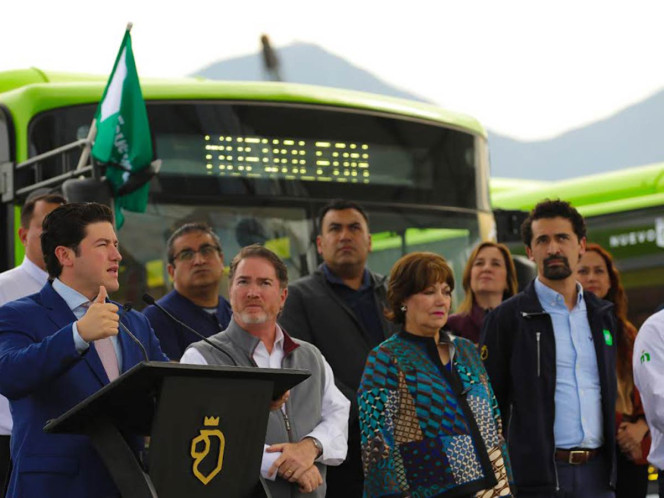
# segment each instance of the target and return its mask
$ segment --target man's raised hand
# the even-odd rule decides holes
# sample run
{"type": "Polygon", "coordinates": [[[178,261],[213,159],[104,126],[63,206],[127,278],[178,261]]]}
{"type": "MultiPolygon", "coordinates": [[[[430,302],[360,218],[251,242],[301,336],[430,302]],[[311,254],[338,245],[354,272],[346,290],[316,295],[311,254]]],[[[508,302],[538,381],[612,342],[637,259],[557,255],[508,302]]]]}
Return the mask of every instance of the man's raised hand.
{"type": "Polygon", "coordinates": [[[105,286],[100,286],[99,293],[88,309],[83,317],[77,321],[77,326],[78,332],[82,339],[88,343],[103,338],[118,334],[119,320],[118,311],[118,307],[111,303],[106,303],[107,293],[105,286]]]}

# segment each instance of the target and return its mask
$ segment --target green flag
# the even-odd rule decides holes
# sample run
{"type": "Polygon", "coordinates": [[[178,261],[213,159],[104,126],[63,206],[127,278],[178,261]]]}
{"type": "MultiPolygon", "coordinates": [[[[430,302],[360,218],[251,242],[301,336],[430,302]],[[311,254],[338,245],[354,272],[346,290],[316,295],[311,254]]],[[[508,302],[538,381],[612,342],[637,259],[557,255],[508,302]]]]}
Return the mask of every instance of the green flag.
{"type": "Polygon", "coordinates": [[[106,176],[111,185],[115,199],[115,209],[116,223],[119,229],[124,221],[122,209],[143,213],[147,207],[149,183],[144,184],[136,190],[125,195],[117,196],[118,191],[128,182],[131,174],[141,171],[149,166],[153,158],[153,152],[147,113],[141,90],[132,50],[130,33],[128,29],[125,34],[110,77],[95,115],[98,132],[91,153],[95,160],[107,165],[106,176]]]}

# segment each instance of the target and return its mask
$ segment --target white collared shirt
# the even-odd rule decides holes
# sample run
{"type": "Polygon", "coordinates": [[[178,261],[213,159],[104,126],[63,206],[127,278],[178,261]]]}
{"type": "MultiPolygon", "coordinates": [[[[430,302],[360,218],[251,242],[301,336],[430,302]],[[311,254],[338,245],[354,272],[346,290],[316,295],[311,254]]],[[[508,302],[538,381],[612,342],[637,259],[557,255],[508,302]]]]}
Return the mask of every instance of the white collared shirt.
{"type": "MultiPolygon", "coordinates": [[[[325,380],[321,413],[322,417],[321,422],[308,434],[303,437],[313,437],[319,440],[323,447],[323,453],[316,461],[328,465],[340,465],[346,457],[347,449],[347,431],[350,402],[335,385],[333,373],[327,361],[323,358],[325,373],[325,380]]],[[[254,351],[252,357],[257,366],[261,368],[282,368],[282,361],[284,357],[284,336],[281,329],[277,324],[275,340],[271,354],[261,341],[254,351]]],[[[185,364],[209,365],[205,359],[196,348],[188,348],[179,362],[185,364]]],[[[269,446],[265,444],[261,468],[261,476],[272,480],[276,479],[276,473],[271,477],[267,477],[267,472],[280,453],[269,453],[265,451],[269,446]]]]}
{"type": "Polygon", "coordinates": [[[664,470],[664,311],[660,311],[647,319],[638,332],[634,345],[633,356],[633,372],[635,385],[639,389],[648,425],[652,438],[652,443],[648,457],[648,461],[660,470],[664,470]]]}
{"type": "Polygon", "coordinates": [[[46,283],[48,279],[48,274],[25,256],[21,265],[10,270],[0,273],[0,305],[22,298],[35,293],[39,292],[46,283]]]}
{"type": "MultiPolygon", "coordinates": [[[[0,273],[0,306],[10,302],[27,296],[39,292],[46,283],[48,279],[48,274],[25,256],[21,265],[7,271],[0,273]]],[[[8,399],[0,395],[0,435],[10,435],[13,426],[8,399]]]]}

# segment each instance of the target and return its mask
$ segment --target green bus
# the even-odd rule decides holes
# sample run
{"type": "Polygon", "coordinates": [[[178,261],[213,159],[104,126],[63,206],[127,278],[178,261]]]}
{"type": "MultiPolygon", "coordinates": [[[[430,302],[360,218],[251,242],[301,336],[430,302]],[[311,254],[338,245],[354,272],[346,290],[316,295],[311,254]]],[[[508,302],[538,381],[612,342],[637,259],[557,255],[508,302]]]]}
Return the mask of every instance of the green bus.
{"type": "MultiPolygon", "coordinates": [[[[588,229],[588,240],[601,245],[612,253],[621,272],[623,284],[628,295],[630,319],[638,326],[664,302],[664,230],[664,162],[594,175],[554,182],[539,182],[507,180],[492,181],[492,203],[494,208],[510,210],[530,210],[539,201],[545,198],[560,198],[571,202],[585,217],[588,229]]],[[[514,242],[511,246],[514,253],[523,252],[523,244],[514,242]]]]}
{"type": "MultiPolygon", "coordinates": [[[[426,104],[356,92],[286,83],[226,82],[195,79],[142,80],[156,158],[162,161],[160,172],[151,181],[148,207],[146,213],[128,213],[119,234],[122,255],[121,288],[115,299],[138,302],[145,291],[159,297],[169,289],[165,263],[165,243],[172,230],[184,222],[196,220],[209,222],[221,239],[227,261],[243,246],[260,241],[277,252],[287,263],[292,280],[313,271],[319,263],[315,242],[317,210],[331,199],[342,198],[362,203],[369,213],[373,244],[369,267],[385,274],[400,255],[417,250],[431,250],[447,256],[459,276],[471,247],[496,233],[489,200],[487,135],[477,120],[426,104]]],[[[63,181],[84,175],[102,177],[104,168],[93,164],[77,171],[76,167],[107,78],[30,69],[0,73],[0,210],[4,233],[0,248],[0,271],[21,262],[22,249],[15,239],[18,209],[30,192],[40,187],[57,188],[63,181]]]]}

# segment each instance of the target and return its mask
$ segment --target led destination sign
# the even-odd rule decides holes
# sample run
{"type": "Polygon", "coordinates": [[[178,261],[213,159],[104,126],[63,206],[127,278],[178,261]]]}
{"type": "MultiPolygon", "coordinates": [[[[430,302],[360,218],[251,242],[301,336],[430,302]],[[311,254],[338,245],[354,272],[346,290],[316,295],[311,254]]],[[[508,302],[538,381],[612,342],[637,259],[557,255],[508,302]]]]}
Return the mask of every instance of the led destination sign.
{"type": "Polygon", "coordinates": [[[271,138],[255,136],[205,135],[204,163],[208,175],[235,177],[260,178],[355,183],[370,183],[371,176],[370,147],[367,143],[281,138],[271,138]]]}

